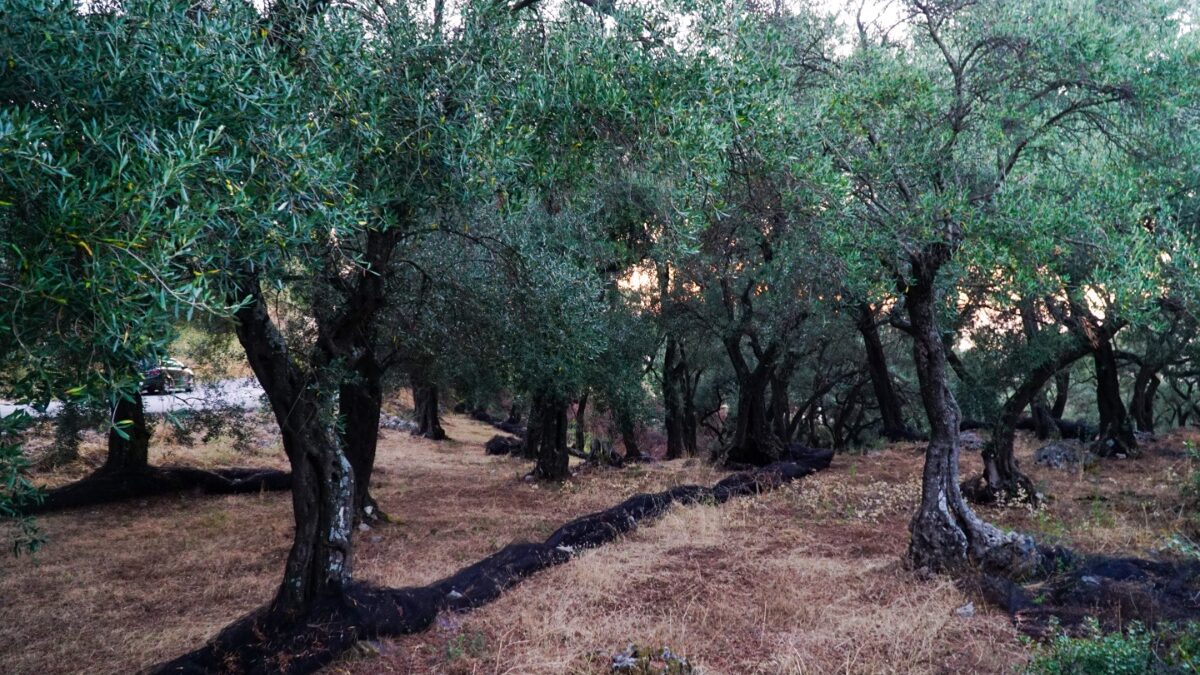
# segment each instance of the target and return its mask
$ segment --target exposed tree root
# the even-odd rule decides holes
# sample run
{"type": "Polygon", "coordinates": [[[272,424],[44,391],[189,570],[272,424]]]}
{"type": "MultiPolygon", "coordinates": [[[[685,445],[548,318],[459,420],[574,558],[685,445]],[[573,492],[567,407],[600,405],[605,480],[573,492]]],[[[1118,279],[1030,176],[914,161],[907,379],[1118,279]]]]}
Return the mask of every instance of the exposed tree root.
{"type": "Polygon", "coordinates": [[[1162,561],[1101,556],[1079,556],[1066,548],[1040,548],[1043,561],[1040,573],[1025,579],[985,567],[979,574],[965,579],[966,586],[1010,614],[1016,627],[1024,634],[1038,638],[1051,637],[1055,627],[1070,634],[1081,634],[1085,618],[1094,617],[1106,632],[1121,630],[1134,620],[1148,626],[1163,622],[1179,622],[1200,620],[1200,561],[1162,561]]]}
{"type": "Polygon", "coordinates": [[[636,528],[639,523],[660,517],[672,504],[723,503],[734,497],[752,495],[771,490],[829,466],[833,452],[815,450],[763,468],[731,475],[710,488],[691,484],[655,494],[638,494],[607,510],[587,515],[565,524],[541,543],[515,543],[447,578],[422,588],[385,589],[354,582],[339,595],[321,602],[302,620],[283,623],[272,618],[264,607],[230,625],[200,649],[150,669],[151,673],[197,674],[202,673],[312,673],[361,640],[426,631],[441,611],[464,611],[487,604],[517,582],[543,569],[566,562],[584,549],[601,546],[636,528]]]}
{"type": "Polygon", "coordinates": [[[73,483],[47,491],[41,503],[31,503],[23,511],[29,514],[45,513],[64,509],[95,505],[173,493],[194,491],[206,494],[237,494],[291,489],[291,473],[268,469],[240,468],[217,469],[212,471],[185,467],[146,467],[141,469],[120,471],[102,470],[73,483]]]}

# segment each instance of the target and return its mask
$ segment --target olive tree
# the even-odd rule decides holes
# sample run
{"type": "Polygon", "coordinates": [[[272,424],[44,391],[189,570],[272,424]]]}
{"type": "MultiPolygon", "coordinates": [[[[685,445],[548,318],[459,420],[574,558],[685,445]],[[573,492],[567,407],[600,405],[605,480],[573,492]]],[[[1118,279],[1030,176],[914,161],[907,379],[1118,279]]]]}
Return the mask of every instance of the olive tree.
{"type": "Polygon", "coordinates": [[[888,292],[904,304],[930,437],[923,474],[921,504],[912,521],[909,557],[914,566],[938,570],[981,559],[1003,546],[1033,553],[1029,541],[1007,535],[978,517],[964,501],[958,483],[960,409],[951,390],[944,330],[948,306],[956,301],[955,287],[976,260],[983,269],[1014,240],[1028,244],[1024,257],[1011,259],[1031,278],[1042,263],[1052,259],[1056,238],[1080,236],[1091,228],[1129,228],[1129,219],[1092,222],[1064,217],[1052,195],[1023,188],[1032,177],[1041,182],[1056,174],[1057,161],[1094,144],[1120,152],[1136,146],[1138,137],[1161,132],[1160,120],[1171,117],[1170,91],[1188,89],[1194,80],[1193,38],[1182,28],[1172,3],[1140,3],[1120,6],[1083,0],[1066,3],[935,2],[906,2],[905,19],[894,36],[862,26],[852,53],[840,62],[830,101],[830,142],[854,198],[843,211],[847,220],[830,243],[851,254],[851,269],[884,269],[892,284],[888,292]],[[1029,228],[1029,220],[1054,227],[1029,228]]]}

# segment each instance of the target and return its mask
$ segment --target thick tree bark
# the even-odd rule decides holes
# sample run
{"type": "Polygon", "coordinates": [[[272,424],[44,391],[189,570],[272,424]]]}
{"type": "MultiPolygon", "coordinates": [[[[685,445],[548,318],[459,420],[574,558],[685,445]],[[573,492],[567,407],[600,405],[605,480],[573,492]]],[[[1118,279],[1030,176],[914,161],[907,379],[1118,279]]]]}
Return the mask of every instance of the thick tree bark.
{"type": "Polygon", "coordinates": [[[903,410],[891,379],[886,355],[879,333],[874,311],[868,303],[860,303],[859,314],[856,325],[863,339],[869,374],[881,417],[881,436],[891,441],[912,440],[916,438],[916,434],[909,428],[904,419],[903,410]]]}
{"type": "Polygon", "coordinates": [[[674,336],[668,334],[663,364],[662,392],[664,405],[664,423],[667,440],[666,459],[677,459],[689,453],[686,439],[685,380],[687,376],[686,367],[681,348],[674,336]]]}
{"type": "Polygon", "coordinates": [[[1096,394],[1099,417],[1099,434],[1093,450],[1101,456],[1109,457],[1119,454],[1135,455],[1138,451],[1137,442],[1133,434],[1133,426],[1121,397],[1119,379],[1119,372],[1111,338],[1107,334],[1099,335],[1093,351],[1093,359],[1096,377],[1096,394]]]}
{"type": "Polygon", "coordinates": [[[280,430],[285,451],[292,468],[293,513],[295,524],[294,540],[286,562],[284,577],[268,612],[272,620],[288,622],[299,620],[318,602],[341,594],[351,578],[352,532],[355,492],[353,470],[340,444],[335,430],[332,397],[322,391],[329,383],[315,382],[297,366],[284,339],[270,318],[255,279],[245,279],[241,290],[251,300],[237,312],[237,334],[252,369],[263,387],[280,430]]]}
{"type": "Polygon", "coordinates": [[[439,398],[439,388],[430,378],[426,369],[422,366],[416,365],[409,370],[416,421],[418,427],[414,434],[433,440],[444,440],[447,436],[440,423],[439,398]]]}
{"type": "MultiPolygon", "coordinates": [[[[913,350],[920,390],[930,429],[930,439],[926,451],[922,480],[922,495],[920,505],[910,524],[911,538],[907,556],[913,567],[937,572],[953,569],[983,558],[989,550],[1004,543],[1005,537],[997,528],[981,520],[963,499],[958,481],[960,450],[959,428],[961,413],[949,385],[948,363],[936,315],[937,301],[935,286],[938,261],[922,259],[913,261],[914,280],[903,289],[912,330],[913,350]]],[[[945,254],[937,249],[930,255],[945,254]]]]}
{"type": "Polygon", "coordinates": [[[1154,413],[1154,402],[1158,387],[1161,383],[1156,366],[1149,364],[1141,365],[1136,374],[1129,409],[1138,430],[1144,432],[1153,433],[1155,424],[1154,413]]]}
{"type": "Polygon", "coordinates": [[[568,404],[554,397],[546,396],[541,398],[542,405],[540,409],[540,441],[537,452],[537,463],[532,474],[540,480],[561,481],[570,477],[569,464],[570,457],[567,444],[568,422],[568,404]]]}
{"type": "Polygon", "coordinates": [[[633,416],[628,410],[619,410],[617,413],[617,423],[624,447],[624,454],[623,459],[626,461],[639,461],[645,458],[639,447],[637,436],[637,426],[633,416]]]}
{"type": "Polygon", "coordinates": [[[128,473],[144,471],[148,468],[148,451],[151,434],[146,421],[141,393],[135,393],[128,398],[118,397],[113,412],[113,424],[109,431],[106,462],[99,471],[103,473],[128,473]]]}
{"type": "Polygon", "coordinates": [[[355,364],[354,377],[340,384],[338,408],[342,419],[342,443],[354,474],[355,495],[354,500],[355,517],[358,522],[377,520],[382,517],[375,500],[370,494],[371,480],[378,442],[382,400],[382,369],[369,350],[355,364]]]}
{"type": "Polygon", "coordinates": [[[753,370],[748,366],[741,352],[740,339],[735,337],[725,341],[726,350],[736,373],[738,385],[738,400],[734,423],[734,433],[726,453],[726,461],[731,464],[765,465],[777,460],[782,454],[784,447],[783,441],[775,436],[768,412],[767,394],[775,364],[775,350],[774,346],[764,352],[753,370]]]}
{"type": "Polygon", "coordinates": [[[1057,421],[1053,416],[1050,409],[1045,403],[1043,392],[1036,395],[1030,405],[1030,411],[1036,437],[1040,440],[1047,440],[1059,436],[1059,431],[1057,421]]]}
{"type": "Polygon", "coordinates": [[[575,417],[575,447],[576,451],[582,453],[586,452],[586,445],[585,441],[586,433],[586,410],[589,396],[589,392],[585,391],[580,397],[577,405],[575,417]]]}
{"type": "Polygon", "coordinates": [[[790,390],[791,377],[797,365],[797,358],[795,354],[788,352],[778,367],[772,370],[770,377],[770,396],[767,411],[772,434],[785,446],[791,441],[791,417],[790,390]]]}
{"type": "Polygon", "coordinates": [[[1050,411],[1053,418],[1060,421],[1064,416],[1069,397],[1070,377],[1070,371],[1065,369],[1055,375],[1055,396],[1050,411]]]}

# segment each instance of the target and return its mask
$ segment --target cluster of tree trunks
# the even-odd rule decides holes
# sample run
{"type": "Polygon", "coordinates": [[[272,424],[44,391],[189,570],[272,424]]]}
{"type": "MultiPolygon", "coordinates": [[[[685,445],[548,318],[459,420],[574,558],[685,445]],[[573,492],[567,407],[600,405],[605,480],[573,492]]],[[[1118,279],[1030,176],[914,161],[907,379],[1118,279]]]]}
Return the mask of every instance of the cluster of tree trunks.
{"type": "Polygon", "coordinates": [[[738,334],[725,340],[726,352],[733,366],[738,386],[737,406],[733,421],[734,428],[729,446],[724,449],[725,461],[731,465],[765,465],[777,460],[782,455],[786,442],[776,434],[776,427],[771,423],[768,396],[772,384],[779,348],[777,344],[773,344],[764,349],[755,348],[757,362],[751,367],[742,351],[742,336],[738,334]]]}

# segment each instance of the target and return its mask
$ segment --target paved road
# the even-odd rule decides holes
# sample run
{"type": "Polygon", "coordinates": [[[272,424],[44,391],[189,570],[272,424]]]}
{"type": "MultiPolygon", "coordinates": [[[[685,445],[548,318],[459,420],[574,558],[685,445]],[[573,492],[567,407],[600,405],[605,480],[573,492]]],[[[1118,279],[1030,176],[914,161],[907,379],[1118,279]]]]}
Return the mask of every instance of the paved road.
{"type": "MultiPolygon", "coordinates": [[[[151,414],[192,410],[200,410],[226,406],[233,406],[245,409],[255,409],[261,406],[262,389],[254,377],[223,380],[211,383],[198,384],[193,392],[169,394],[145,395],[143,399],[146,412],[151,414]]],[[[4,416],[22,408],[35,417],[38,413],[28,406],[21,406],[6,402],[0,402],[0,416],[4,416]]],[[[48,407],[47,415],[54,416],[61,407],[61,403],[54,402],[48,407]]]]}

